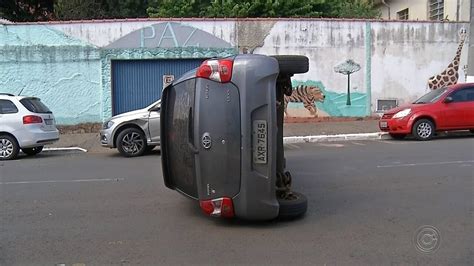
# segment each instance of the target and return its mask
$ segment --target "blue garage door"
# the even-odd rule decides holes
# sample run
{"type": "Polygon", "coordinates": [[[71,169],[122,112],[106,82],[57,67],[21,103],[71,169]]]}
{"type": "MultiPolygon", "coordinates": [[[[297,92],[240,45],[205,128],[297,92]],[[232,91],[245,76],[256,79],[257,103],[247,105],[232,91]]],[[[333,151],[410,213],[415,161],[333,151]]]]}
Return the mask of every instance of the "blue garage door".
{"type": "Polygon", "coordinates": [[[205,59],[181,59],[177,60],[116,60],[112,61],[112,111],[114,115],[146,107],[153,102],[161,98],[163,86],[163,76],[168,75],[173,75],[176,80],[186,72],[199,66],[205,59]]]}

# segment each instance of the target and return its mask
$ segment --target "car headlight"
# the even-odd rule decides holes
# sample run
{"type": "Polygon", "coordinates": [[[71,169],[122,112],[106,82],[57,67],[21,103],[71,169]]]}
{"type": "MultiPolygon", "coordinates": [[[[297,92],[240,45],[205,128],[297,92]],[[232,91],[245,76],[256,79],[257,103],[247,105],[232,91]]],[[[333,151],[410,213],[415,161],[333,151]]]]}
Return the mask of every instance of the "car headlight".
{"type": "Polygon", "coordinates": [[[103,129],[108,129],[112,127],[114,123],[113,121],[106,121],[103,125],[103,129]]]}
{"type": "Polygon", "coordinates": [[[409,108],[407,109],[405,109],[396,113],[393,117],[394,118],[402,118],[410,114],[411,113],[411,109],[409,108]]]}

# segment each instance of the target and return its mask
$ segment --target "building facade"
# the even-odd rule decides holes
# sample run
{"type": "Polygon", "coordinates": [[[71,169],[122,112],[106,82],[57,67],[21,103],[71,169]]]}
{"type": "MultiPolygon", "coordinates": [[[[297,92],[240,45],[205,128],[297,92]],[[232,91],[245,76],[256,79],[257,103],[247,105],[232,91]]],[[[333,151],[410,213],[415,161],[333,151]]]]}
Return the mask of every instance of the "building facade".
{"type": "Polygon", "coordinates": [[[377,0],[375,1],[381,12],[381,17],[386,20],[411,20],[434,21],[470,21],[470,8],[471,0],[377,0]]]}
{"type": "MultiPolygon", "coordinates": [[[[427,80],[432,76],[442,72],[454,59],[460,45],[467,41],[462,33],[469,29],[469,24],[462,22],[439,22],[308,19],[175,19],[171,20],[153,19],[135,19],[131,20],[115,20],[17,24],[0,24],[0,91],[40,97],[55,113],[58,124],[76,124],[86,122],[101,122],[113,115],[143,107],[160,98],[163,86],[183,73],[196,67],[207,58],[230,56],[240,53],[305,55],[311,60],[309,73],[294,75],[293,87],[303,86],[319,88],[326,98],[316,100],[317,114],[309,112],[302,103],[289,103],[288,111],[289,116],[368,116],[415,99],[428,91],[427,80]],[[349,76],[341,74],[336,70],[349,63],[358,66],[356,71],[349,76]]],[[[458,63],[462,66],[466,64],[467,50],[462,48],[458,63]]],[[[464,70],[461,66],[458,72],[461,83],[465,79],[464,70]]]]}

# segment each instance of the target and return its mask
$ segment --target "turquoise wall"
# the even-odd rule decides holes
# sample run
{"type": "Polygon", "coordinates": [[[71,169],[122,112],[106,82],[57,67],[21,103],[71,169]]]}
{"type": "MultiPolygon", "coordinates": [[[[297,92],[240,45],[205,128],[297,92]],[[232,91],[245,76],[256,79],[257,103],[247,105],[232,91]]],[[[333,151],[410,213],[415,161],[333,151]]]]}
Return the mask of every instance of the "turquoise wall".
{"type": "Polygon", "coordinates": [[[67,36],[62,33],[42,25],[0,26],[0,91],[17,94],[39,97],[54,112],[58,124],[75,124],[85,122],[96,122],[101,121],[101,65],[99,49],[67,36]]]}

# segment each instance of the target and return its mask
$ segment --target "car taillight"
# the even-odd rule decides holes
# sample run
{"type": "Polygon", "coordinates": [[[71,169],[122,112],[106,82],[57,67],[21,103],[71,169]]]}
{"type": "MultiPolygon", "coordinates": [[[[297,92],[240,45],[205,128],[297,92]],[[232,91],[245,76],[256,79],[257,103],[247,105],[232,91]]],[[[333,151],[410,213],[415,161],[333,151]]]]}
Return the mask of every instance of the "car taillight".
{"type": "Polygon", "coordinates": [[[223,198],[214,199],[210,200],[206,200],[200,201],[200,206],[204,213],[211,216],[217,217],[221,217],[230,218],[234,216],[233,204],[231,199],[227,197],[223,197],[223,198]]]}
{"type": "Polygon", "coordinates": [[[42,123],[43,121],[41,117],[33,115],[28,115],[23,117],[23,124],[29,124],[42,123]]]}
{"type": "Polygon", "coordinates": [[[223,83],[230,82],[232,75],[233,65],[233,61],[229,59],[222,59],[218,60],[208,60],[204,61],[198,69],[196,75],[198,77],[204,78],[212,80],[223,83]]]}

